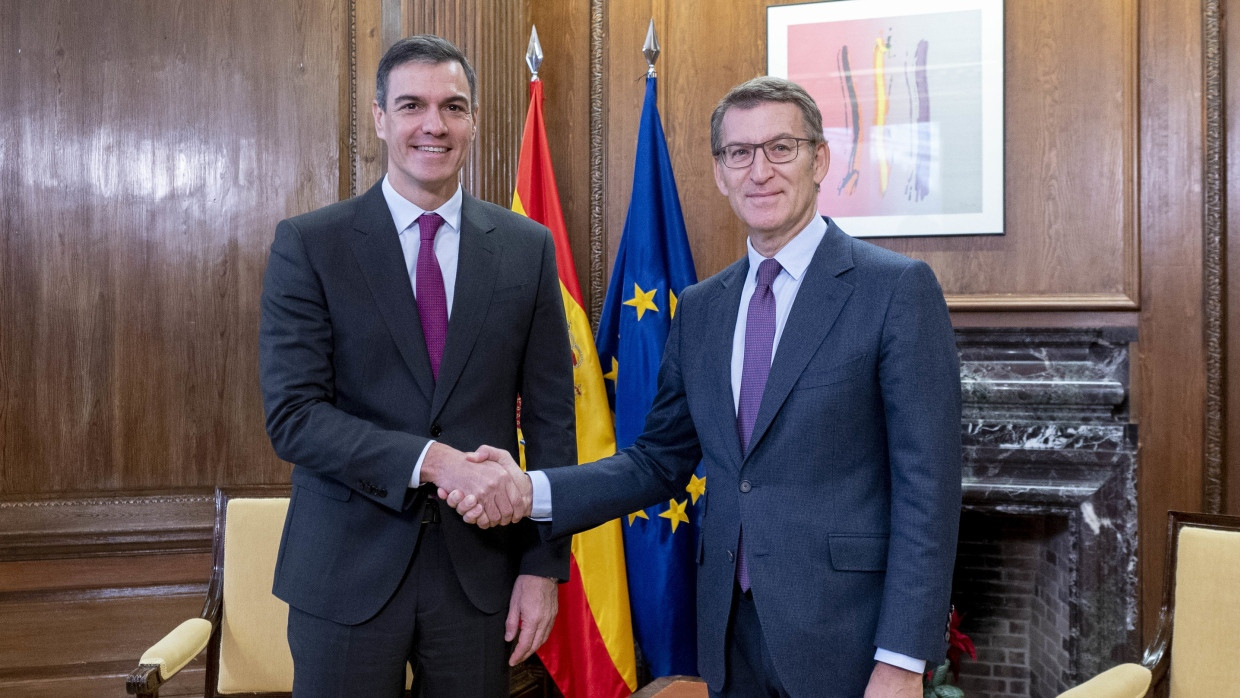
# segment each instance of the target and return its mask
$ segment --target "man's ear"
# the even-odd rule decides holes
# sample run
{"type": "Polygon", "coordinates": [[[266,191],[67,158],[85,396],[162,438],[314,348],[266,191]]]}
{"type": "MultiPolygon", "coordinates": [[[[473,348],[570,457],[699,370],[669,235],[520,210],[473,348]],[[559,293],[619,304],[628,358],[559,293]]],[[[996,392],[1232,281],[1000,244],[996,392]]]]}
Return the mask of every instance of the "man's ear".
{"type": "Polygon", "coordinates": [[[830,158],[830,152],[829,145],[825,141],[815,144],[814,159],[814,179],[815,183],[820,185],[825,178],[829,170],[830,158]]]}
{"type": "Polygon", "coordinates": [[[376,100],[372,100],[372,114],[374,119],[376,134],[382,140],[386,141],[385,130],[386,113],[376,100]]]}
{"type": "Polygon", "coordinates": [[[721,162],[719,157],[712,158],[714,179],[718,189],[723,196],[728,196],[728,191],[725,178],[724,167],[721,162]]]}

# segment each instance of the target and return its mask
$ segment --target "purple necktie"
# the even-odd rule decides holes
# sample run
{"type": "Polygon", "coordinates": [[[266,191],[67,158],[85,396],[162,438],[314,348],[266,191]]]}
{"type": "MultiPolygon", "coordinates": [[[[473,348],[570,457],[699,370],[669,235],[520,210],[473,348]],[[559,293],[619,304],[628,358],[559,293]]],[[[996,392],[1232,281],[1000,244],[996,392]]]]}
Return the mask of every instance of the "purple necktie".
{"type": "Polygon", "coordinates": [[[434,249],[434,238],[444,219],[436,213],[425,213],[417,219],[420,233],[420,242],[416,270],[416,301],[433,375],[437,380],[444,349],[448,324],[447,304],[443,276],[434,249]]]}
{"type": "MultiPolygon", "coordinates": [[[[745,331],[745,343],[737,419],[737,428],[742,454],[747,452],[770,368],[776,324],[776,304],[771,284],[783,268],[772,258],[763,261],[759,266],[756,277],[756,286],[749,305],[745,331]]],[[[750,582],[747,562],[745,557],[742,532],[738,540],[738,556],[737,579],[742,591],[750,591],[750,582]]]]}

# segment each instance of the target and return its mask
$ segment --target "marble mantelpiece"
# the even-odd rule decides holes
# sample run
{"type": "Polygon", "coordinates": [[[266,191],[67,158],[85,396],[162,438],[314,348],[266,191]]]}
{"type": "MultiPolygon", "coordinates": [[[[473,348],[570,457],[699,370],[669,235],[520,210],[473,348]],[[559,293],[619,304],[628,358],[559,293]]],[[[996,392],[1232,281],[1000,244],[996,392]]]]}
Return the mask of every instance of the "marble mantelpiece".
{"type": "Polygon", "coordinates": [[[1129,345],[1137,339],[1135,329],[1108,328],[1095,330],[1001,329],[957,329],[963,390],[964,509],[968,517],[1050,517],[1057,541],[1048,541],[1042,564],[1048,560],[1062,575],[1062,594],[1059,581],[1050,603],[1062,602],[1068,629],[1061,641],[1065,661],[1057,663],[1052,676],[1030,675],[1030,695],[1052,695],[1114,664],[1137,658],[1136,497],[1137,429],[1129,420],[1129,345]]]}

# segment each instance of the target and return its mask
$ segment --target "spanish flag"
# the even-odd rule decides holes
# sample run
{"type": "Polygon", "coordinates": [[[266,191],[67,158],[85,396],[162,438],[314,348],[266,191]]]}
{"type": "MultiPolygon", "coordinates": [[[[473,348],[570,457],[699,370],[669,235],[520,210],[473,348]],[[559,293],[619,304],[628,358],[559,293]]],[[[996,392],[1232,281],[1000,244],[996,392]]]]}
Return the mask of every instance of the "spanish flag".
{"type": "MultiPolygon", "coordinates": [[[[570,581],[559,586],[559,613],[549,638],[537,653],[565,698],[627,696],[636,690],[636,667],[622,534],[619,520],[615,520],[573,537],[570,581]]],[[[588,463],[615,453],[615,440],[608,399],[569,244],[548,147],[543,116],[543,84],[536,76],[530,83],[530,103],[525,124],[512,209],[548,227],[554,238],[560,286],[569,328],[576,396],[576,434],[579,463],[588,463]]]]}

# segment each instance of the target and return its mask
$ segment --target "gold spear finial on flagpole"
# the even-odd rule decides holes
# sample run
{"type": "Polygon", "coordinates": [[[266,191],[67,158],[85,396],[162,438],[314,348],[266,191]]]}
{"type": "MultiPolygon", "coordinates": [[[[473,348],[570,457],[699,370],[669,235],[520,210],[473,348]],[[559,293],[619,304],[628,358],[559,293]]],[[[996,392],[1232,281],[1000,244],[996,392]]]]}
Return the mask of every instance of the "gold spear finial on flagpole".
{"type": "Polygon", "coordinates": [[[538,36],[536,26],[532,25],[530,38],[525,59],[528,66],[531,72],[531,82],[539,80],[538,71],[544,56],[538,36]]]}
{"type": "Polygon", "coordinates": [[[647,77],[652,78],[657,77],[654,65],[660,53],[660,49],[655,30],[653,19],[652,17],[649,24],[647,35],[643,47],[643,54],[648,63],[648,70],[647,77]]]}

